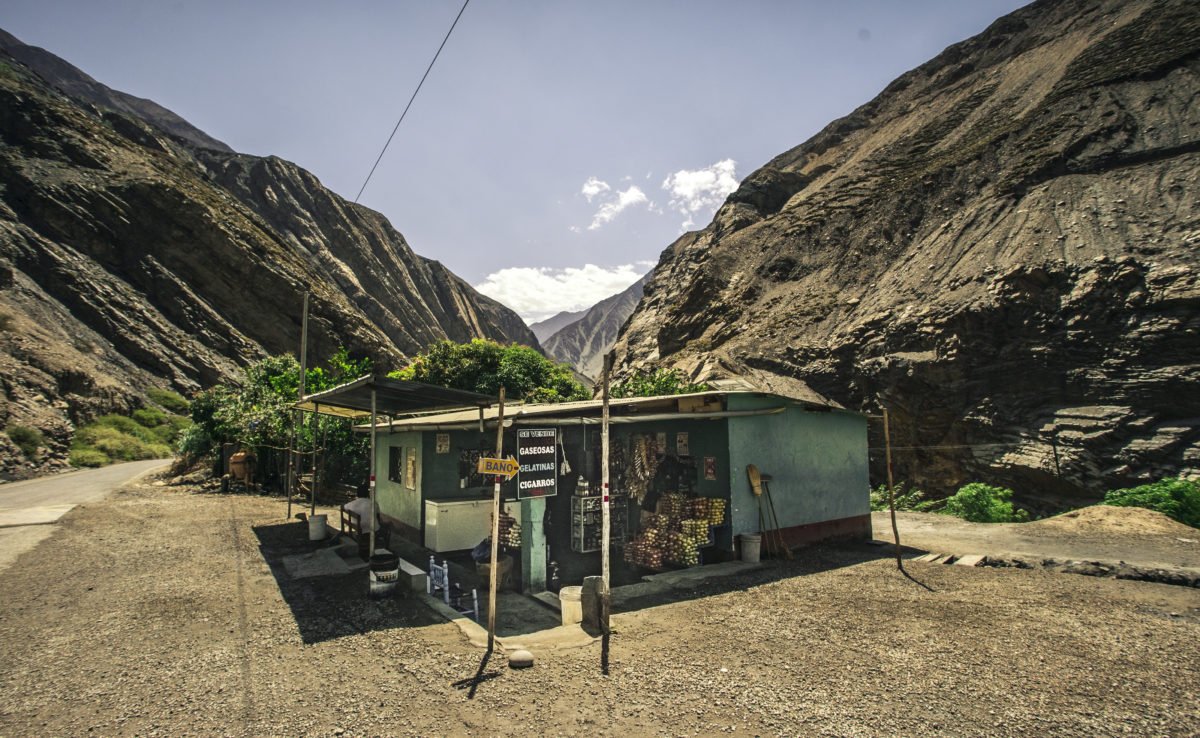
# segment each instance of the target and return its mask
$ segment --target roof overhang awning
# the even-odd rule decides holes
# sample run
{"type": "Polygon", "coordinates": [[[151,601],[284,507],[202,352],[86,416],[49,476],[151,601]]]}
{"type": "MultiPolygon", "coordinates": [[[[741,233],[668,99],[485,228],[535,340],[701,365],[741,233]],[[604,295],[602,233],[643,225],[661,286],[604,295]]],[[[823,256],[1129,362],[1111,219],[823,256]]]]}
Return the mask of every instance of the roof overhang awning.
{"type": "Polygon", "coordinates": [[[373,407],[377,413],[394,417],[434,410],[460,409],[466,407],[486,408],[497,402],[497,398],[477,393],[403,380],[368,375],[324,391],[308,395],[295,405],[295,409],[342,417],[355,418],[371,414],[373,407]]]}

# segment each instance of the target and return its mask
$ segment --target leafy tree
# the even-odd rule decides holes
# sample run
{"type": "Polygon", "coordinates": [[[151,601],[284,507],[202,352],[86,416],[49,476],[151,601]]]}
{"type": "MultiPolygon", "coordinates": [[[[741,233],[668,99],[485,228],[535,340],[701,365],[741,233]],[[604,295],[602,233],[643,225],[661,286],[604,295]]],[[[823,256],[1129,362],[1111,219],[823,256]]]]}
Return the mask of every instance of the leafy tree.
{"type": "Polygon", "coordinates": [[[710,389],[706,383],[695,384],[688,382],[682,371],[678,369],[659,368],[654,370],[638,370],[632,376],[611,386],[610,395],[617,398],[632,397],[647,397],[701,392],[710,389]]]}
{"type": "Polygon", "coordinates": [[[445,340],[433,344],[407,367],[391,373],[389,377],[493,395],[498,394],[500,386],[504,386],[508,397],[537,402],[557,402],[586,399],[591,396],[586,388],[575,380],[568,365],[555,363],[530,347],[511,344],[507,346],[485,339],[475,339],[466,344],[445,340]]]}
{"type": "MultiPolygon", "coordinates": [[[[288,448],[293,426],[292,406],[298,398],[300,370],[298,362],[290,355],[267,357],[244,368],[242,381],[235,385],[218,385],[197,394],[191,401],[192,426],[184,432],[179,442],[180,453],[195,460],[210,453],[223,443],[236,442],[259,450],[288,448]]],[[[324,449],[326,478],[333,481],[350,480],[365,474],[367,439],[352,432],[351,424],[342,419],[319,416],[314,420],[308,416],[296,428],[295,447],[301,450],[324,449]]],[[[305,393],[309,394],[332,388],[371,372],[370,359],[352,359],[344,348],[337,351],[323,367],[315,366],[306,371],[305,393]]]]}
{"type": "Polygon", "coordinates": [[[1178,478],[1165,478],[1156,482],[1131,488],[1110,491],[1106,493],[1103,504],[1107,505],[1140,507],[1160,512],[1181,523],[1200,528],[1200,482],[1178,478]]]}
{"type": "Polygon", "coordinates": [[[1026,510],[1015,510],[1011,501],[1013,490],[980,483],[971,483],[962,487],[952,496],[946,499],[940,513],[957,516],[971,522],[988,523],[1022,522],[1029,519],[1026,510]]]}

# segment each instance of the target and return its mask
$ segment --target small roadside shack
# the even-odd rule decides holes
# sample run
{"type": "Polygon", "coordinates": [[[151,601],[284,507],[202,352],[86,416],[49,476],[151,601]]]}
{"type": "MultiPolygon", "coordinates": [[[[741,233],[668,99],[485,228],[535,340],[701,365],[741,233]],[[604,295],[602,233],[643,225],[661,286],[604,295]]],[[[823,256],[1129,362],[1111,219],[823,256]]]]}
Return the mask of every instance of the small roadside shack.
{"type": "MultiPolygon", "coordinates": [[[[415,413],[470,408],[467,412],[481,413],[498,400],[482,394],[372,375],[368,375],[349,382],[305,397],[294,407],[303,411],[348,418],[349,422],[368,417],[370,427],[377,427],[379,415],[390,417],[407,417],[415,413]]],[[[369,484],[371,501],[378,503],[378,478],[373,465],[369,484]]],[[[370,458],[377,458],[377,434],[371,433],[370,458]]],[[[370,552],[375,550],[374,531],[371,535],[370,552]]]]}
{"type": "MultiPolygon", "coordinates": [[[[725,380],[713,390],[686,395],[611,400],[612,577],[615,584],[633,581],[650,571],[731,560],[737,556],[739,535],[765,533],[770,520],[790,547],[831,539],[866,539],[871,536],[866,417],[825,400],[800,382],[763,387],[740,380],[725,380]],[[769,477],[770,498],[754,496],[746,474],[751,463],[769,477]]],[[[502,485],[501,543],[520,564],[514,567],[523,590],[536,594],[555,584],[577,584],[600,570],[601,401],[509,405],[504,412],[504,456],[516,455],[521,472],[502,485]]],[[[402,535],[429,550],[454,557],[474,547],[490,535],[493,477],[477,474],[477,461],[494,453],[498,408],[473,409],[395,417],[362,428],[376,436],[373,467],[380,513],[402,535]]]]}

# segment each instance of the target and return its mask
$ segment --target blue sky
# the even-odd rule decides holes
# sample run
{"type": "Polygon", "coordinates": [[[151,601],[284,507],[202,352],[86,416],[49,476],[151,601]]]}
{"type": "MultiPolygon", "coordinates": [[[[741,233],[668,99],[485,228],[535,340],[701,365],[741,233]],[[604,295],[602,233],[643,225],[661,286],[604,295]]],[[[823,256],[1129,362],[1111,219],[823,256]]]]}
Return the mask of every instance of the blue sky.
{"type": "MultiPolygon", "coordinates": [[[[725,195],[742,177],[873,97],[891,80],[1023,4],[1012,0],[847,0],[841,2],[472,0],[361,200],[386,215],[418,253],[438,260],[533,322],[561,310],[586,307],[634,282],[683,230],[703,227],[725,195]]],[[[7,0],[0,12],[0,26],[25,42],[47,48],[111,87],[153,99],[239,151],[294,160],[344,197],[353,198],[461,4],[460,0],[379,2],[196,2],[7,0]]]]}

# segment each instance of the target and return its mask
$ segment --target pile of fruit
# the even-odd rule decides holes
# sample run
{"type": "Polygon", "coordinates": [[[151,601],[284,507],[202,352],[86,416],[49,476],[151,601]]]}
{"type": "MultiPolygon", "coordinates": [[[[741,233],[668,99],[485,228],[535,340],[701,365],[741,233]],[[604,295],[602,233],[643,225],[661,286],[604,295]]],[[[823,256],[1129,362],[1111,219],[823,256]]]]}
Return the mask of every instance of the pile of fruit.
{"type": "Polygon", "coordinates": [[[508,548],[521,549],[521,530],[515,518],[509,514],[506,510],[501,510],[498,528],[499,528],[499,544],[508,548]]]}
{"type": "Polygon", "coordinates": [[[710,524],[713,516],[718,515],[724,520],[724,500],[692,499],[682,495],[669,494],[663,496],[663,502],[660,506],[661,513],[645,516],[642,523],[643,531],[625,548],[625,558],[628,563],[658,569],[666,562],[680,566],[688,567],[700,564],[699,548],[712,543],[710,524]],[[703,501],[703,507],[692,508],[694,504],[703,501]],[[704,515],[696,515],[693,509],[701,509],[704,515]],[[710,503],[720,503],[715,507],[716,513],[710,503]]]}
{"type": "Polygon", "coordinates": [[[689,510],[691,518],[707,520],[709,525],[716,526],[720,525],[724,522],[726,503],[725,499],[700,497],[689,500],[689,510]]]}

